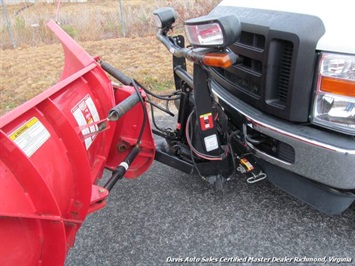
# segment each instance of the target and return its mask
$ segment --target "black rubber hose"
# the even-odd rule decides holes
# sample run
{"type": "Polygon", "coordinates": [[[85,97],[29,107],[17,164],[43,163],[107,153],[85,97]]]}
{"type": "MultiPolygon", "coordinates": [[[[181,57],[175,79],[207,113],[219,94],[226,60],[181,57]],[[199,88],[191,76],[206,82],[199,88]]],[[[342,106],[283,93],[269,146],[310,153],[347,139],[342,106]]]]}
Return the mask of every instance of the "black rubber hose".
{"type": "Polygon", "coordinates": [[[129,153],[126,157],[120,164],[113,172],[111,177],[110,178],[104,186],[108,191],[112,191],[111,190],[120,178],[121,180],[131,164],[138,154],[140,150],[138,145],[136,145],[129,153]]]}
{"type": "Polygon", "coordinates": [[[99,62],[101,66],[105,71],[118,80],[123,84],[126,85],[132,85],[132,78],[128,77],[120,71],[111,65],[103,61],[101,61],[99,62]]]}

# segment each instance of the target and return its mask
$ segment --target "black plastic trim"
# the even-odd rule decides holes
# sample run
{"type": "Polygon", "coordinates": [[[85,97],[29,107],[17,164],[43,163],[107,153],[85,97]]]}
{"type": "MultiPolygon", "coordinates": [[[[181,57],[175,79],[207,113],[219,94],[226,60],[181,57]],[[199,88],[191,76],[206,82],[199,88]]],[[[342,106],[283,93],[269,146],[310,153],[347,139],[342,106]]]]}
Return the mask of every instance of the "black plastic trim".
{"type": "Polygon", "coordinates": [[[243,64],[233,66],[227,70],[216,69],[211,71],[212,77],[230,92],[239,98],[262,111],[283,119],[296,122],[307,122],[310,109],[312,94],[312,86],[315,74],[317,57],[316,46],[319,40],[326,31],[320,18],[308,15],[275,11],[225,6],[217,6],[211,13],[212,15],[233,13],[239,17],[242,25],[242,34],[254,34],[254,38],[263,39],[255,36],[265,36],[265,45],[253,45],[251,41],[240,41],[230,46],[231,50],[249,62],[262,66],[261,72],[248,70],[243,64]],[[235,76],[234,80],[225,78],[227,72],[235,76]],[[246,83],[246,88],[240,85],[246,83]],[[238,83],[232,82],[239,79],[238,83]],[[249,91],[254,87],[254,91],[249,91]]]}
{"type": "Polygon", "coordinates": [[[280,188],[292,196],[325,213],[328,215],[335,215],[340,214],[348,208],[355,200],[355,195],[348,192],[344,192],[330,188],[309,180],[298,175],[271,164],[262,160],[258,160],[258,163],[261,167],[268,175],[268,180],[276,186],[280,188]]]}

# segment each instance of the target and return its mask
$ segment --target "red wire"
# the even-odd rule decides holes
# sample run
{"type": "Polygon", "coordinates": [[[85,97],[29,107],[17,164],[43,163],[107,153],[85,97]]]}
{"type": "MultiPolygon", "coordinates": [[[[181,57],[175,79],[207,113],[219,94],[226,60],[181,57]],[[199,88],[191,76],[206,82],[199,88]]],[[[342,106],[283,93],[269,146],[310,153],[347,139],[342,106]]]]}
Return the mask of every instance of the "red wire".
{"type": "MultiPolygon", "coordinates": [[[[189,116],[186,123],[186,127],[185,131],[187,142],[191,150],[199,157],[207,160],[214,161],[220,161],[224,159],[221,157],[219,157],[209,156],[201,153],[194,148],[191,142],[189,135],[189,126],[192,114],[196,111],[192,111],[189,116]]],[[[228,149],[227,148],[226,153],[228,153],[228,149]]]]}

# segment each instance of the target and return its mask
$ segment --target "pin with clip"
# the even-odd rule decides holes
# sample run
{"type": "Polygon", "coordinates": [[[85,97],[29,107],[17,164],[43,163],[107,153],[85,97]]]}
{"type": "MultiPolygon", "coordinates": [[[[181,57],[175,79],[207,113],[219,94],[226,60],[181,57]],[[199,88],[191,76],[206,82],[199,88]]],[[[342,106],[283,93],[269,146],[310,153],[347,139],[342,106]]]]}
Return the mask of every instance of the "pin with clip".
{"type": "Polygon", "coordinates": [[[109,118],[105,118],[105,119],[100,120],[89,124],[83,125],[78,128],[82,133],[84,139],[90,138],[110,128],[110,124],[108,122],[110,121],[109,118]]]}

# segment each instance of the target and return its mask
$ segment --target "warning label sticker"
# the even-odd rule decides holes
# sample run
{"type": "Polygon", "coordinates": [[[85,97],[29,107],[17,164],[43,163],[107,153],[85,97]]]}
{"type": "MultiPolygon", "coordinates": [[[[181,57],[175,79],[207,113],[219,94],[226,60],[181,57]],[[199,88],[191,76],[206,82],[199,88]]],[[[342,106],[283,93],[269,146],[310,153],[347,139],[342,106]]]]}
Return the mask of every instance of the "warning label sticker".
{"type": "Polygon", "coordinates": [[[34,117],[22,125],[9,135],[9,138],[28,156],[26,157],[30,157],[50,138],[50,134],[43,124],[39,121],[37,117],[34,117]]]}
{"type": "MultiPolygon", "coordinates": [[[[86,95],[71,111],[74,117],[77,122],[79,127],[91,124],[99,121],[99,115],[97,111],[96,107],[90,95],[86,95]]],[[[85,135],[89,134],[98,130],[97,125],[93,125],[93,126],[86,128],[81,131],[83,135],[85,135]]],[[[97,135],[93,135],[93,136],[86,138],[85,139],[85,144],[86,150],[88,150],[96,136],[97,135]]]]}
{"type": "Polygon", "coordinates": [[[219,145],[218,147],[218,142],[216,134],[214,134],[209,136],[208,136],[204,138],[205,145],[207,153],[208,152],[209,152],[213,150],[218,149],[219,145]]]}
{"type": "Polygon", "coordinates": [[[207,113],[200,116],[200,121],[201,129],[204,131],[208,129],[212,129],[214,127],[213,122],[213,120],[212,113],[207,113]]]}

